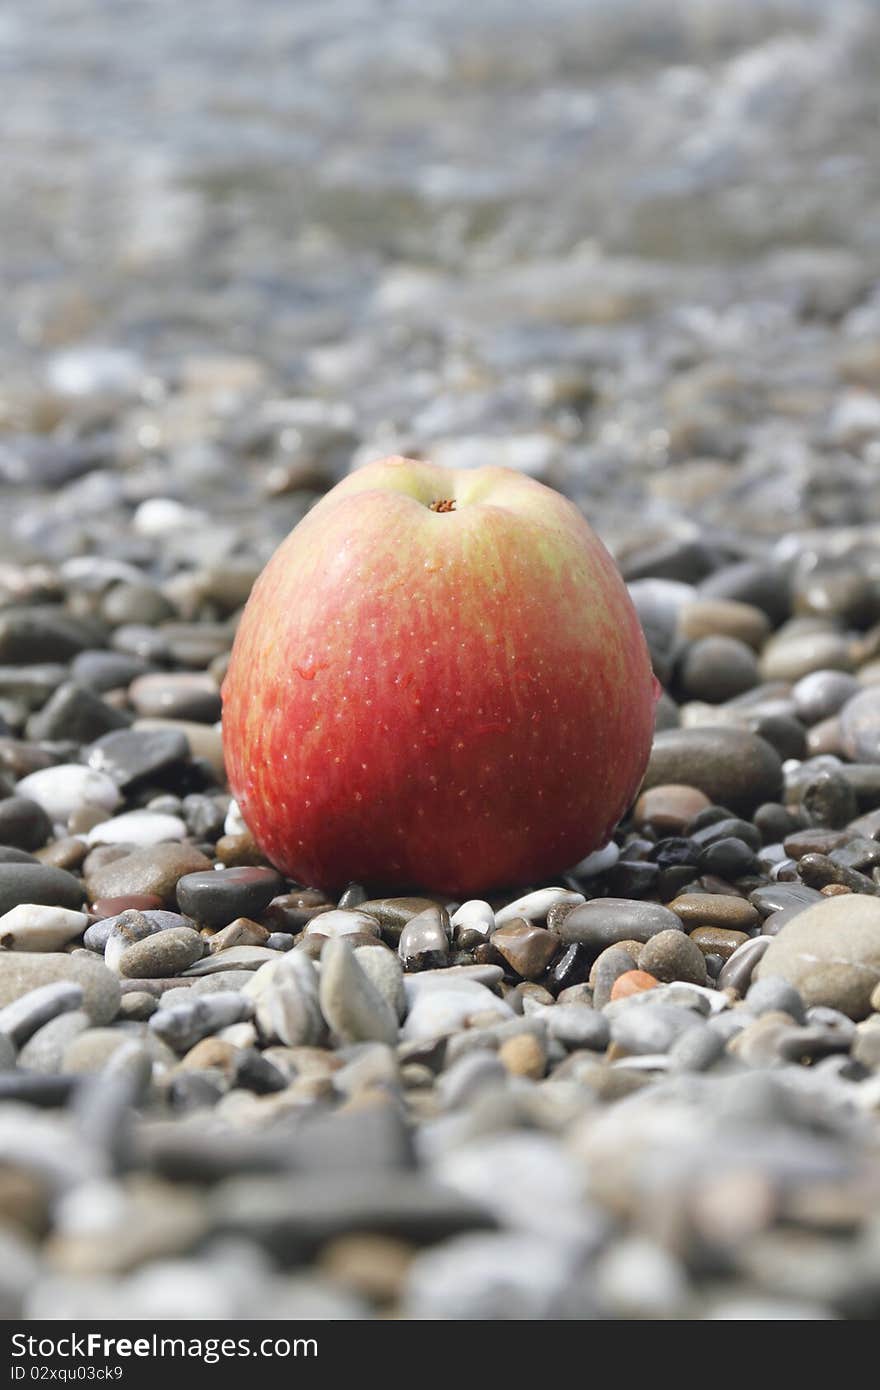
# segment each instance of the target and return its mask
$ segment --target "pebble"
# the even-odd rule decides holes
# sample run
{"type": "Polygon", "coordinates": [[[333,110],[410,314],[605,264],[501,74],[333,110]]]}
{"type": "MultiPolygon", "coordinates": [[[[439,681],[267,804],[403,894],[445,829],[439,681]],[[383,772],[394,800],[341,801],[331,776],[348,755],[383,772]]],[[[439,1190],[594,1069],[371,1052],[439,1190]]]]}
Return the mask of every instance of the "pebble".
{"type": "Polygon", "coordinates": [[[68,909],[29,903],[22,903],[0,916],[0,946],[6,949],[31,952],[56,951],[71,941],[81,937],[90,919],[85,913],[68,909]]]}
{"type": "Polygon", "coordinates": [[[28,737],[37,740],[50,740],[65,739],[81,744],[87,744],[114,730],[124,730],[130,722],[130,715],[115,708],[92,691],[71,681],[66,681],[58,688],[40,711],[30,716],[26,726],[28,737]]]}
{"type": "Polygon", "coordinates": [[[109,814],[121,803],[121,796],[114,782],[105,774],[79,764],[61,764],[31,772],[17,784],[17,794],[34,801],[42,807],[52,822],[66,824],[73,813],[84,805],[94,806],[109,814]]]}
{"type": "Polygon", "coordinates": [[[8,862],[0,864],[0,914],[4,914],[22,904],[60,907],[76,911],[80,908],[83,897],[83,890],[79,879],[66,871],[51,866],[34,863],[21,863],[8,862]]]}
{"type": "Polygon", "coordinates": [[[726,962],[739,948],[751,939],[745,932],[720,927],[699,927],[689,931],[690,940],[698,947],[705,957],[714,956],[726,962]]]}
{"type": "Polygon", "coordinates": [[[221,929],[208,938],[207,945],[210,952],[216,954],[237,946],[266,946],[271,935],[266,928],[246,917],[239,917],[227,926],[221,929]]]}
{"type": "Polygon", "coordinates": [[[540,922],[545,921],[550,910],[560,905],[577,906],[585,901],[584,894],[560,888],[547,888],[530,893],[516,899],[495,913],[495,926],[500,928],[510,923],[523,919],[529,922],[540,922]]]}
{"type": "Polygon", "coordinates": [[[204,948],[203,940],[196,931],[186,927],[178,927],[157,932],[131,944],[122,952],[118,962],[118,973],[126,978],[164,977],[177,975],[201,958],[204,948]]]}
{"type": "Polygon", "coordinates": [[[560,941],[557,935],[523,918],[506,918],[505,923],[492,933],[491,942],[493,949],[499,953],[516,974],[527,980],[538,980],[543,976],[560,949],[560,941]]]}
{"type": "Polygon", "coordinates": [[[850,642],[838,632],[820,629],[815,631],[777,633],[765,647],[760,660],[760,671],[763,679],[796,682],[811,673],[822,670],[852,671],[853,657],[850,642]]]}
{"type": "Polygon", "coordinates": [[[771,625],[765,613],[753,605],[728,599],[697,598],[683,604],[678,613],[678,632],[682,638],[691,641],[718,636],[737,640],[760,652],[770,633],[771,625]]]}
{"type": "Polygon", "coordinates": [[[407,1006],[403,969],[397,957],[389,950],[375,950],[370,947],[355,947],[355,957],[361,968],[392,1009],[398,1020],[402,1021],[405,1015],[407,1006]]]}
{"type": "Polygon", "coordinates": [[[382,993],[378,991],[363,969],[348,942],[343,937],[329,939],[322,953],[320,977],[320,1005],[325,1020],[343,1042],[376,1041],[396,1045],[398,1033],[397,1019],[382,993]]]}
{"type": "Polygon", "coordinates": [[[655,1001],[653,990],[634,996],[640,1001],[637,1007],[628,999],[619,1000],[626,1007],[610,1020],[612,1042],[624,1055],[649,1055],[666,1053],[675,1039],[688,1029],[699,1026],[701,1021],[698,1015],[690,1010],[655,1001]]]}
{"type": "Polygon", "coordinates": [[[705,957],[699,946],[680,930],[659,932],[650,938],[641,950],[639,957],[639,971],[646,972],[661,982],[677,980],[703,985],[707,983],[705,957]]]}
{"type": "Polygon", "coordinates": [[[165,843],[132,851],[89,872],[86,864],[86,889],[90,900],[146,895],[157,897],[170,907],[177,906],[176,890],[178,882],[183,876],[209,869],[212,861],[192,846],[173,843],[165,843]]]}
{"type": "Polygon", "coordinates": [[[848,699],[840,710],[839,721],[841,745],[846,756],[855,763],[880,763],[880,689],[872,685],[864,690],[848,699]]]}
{"type": "Polygon", "coordinates": [[[52,824],[42,806],[32,799],[20,796],[0,799],[0,844],[31,851],[41,848],[51,836],[52,824]]]}
{"type": "Polygon", "coordinates": [[[587,1049],[600,1052],[605,1050],[610,1040],[610,1028],[607,1020],[602,1012],[586,1005],[573,1003],[567,1004],[558,1003],[546,1013],[547,1036],[561,1042],[568,1050],[587,1049]]]}
{"type": "Polygon", "coordinates": [[[177,901],[181,909],[201,924],[217,928],[224,927],[240,916],[259,918],[271,901],[283,889],[283,881],[274,869],[257,867],[241,867],[184,874],[176,883],[177,901]]]}
{"type": "Polygon", "coordinates": [[[472,899],[465,902],[451,915],[451,927],[456,938],[463,929],[472,932],[484,939],[488,937],[496,925],[495,915],[489,903],[483,900],[472,899]]]}
{"type": "Polygon", "coordinates": [[[782,766],[778,755],[767,742],[743,730],[724,728],[692,728],[670,730],[656,735],[643,785],[643,791],[671,783],[693,786],[700,790],[714,803],[728,807],[735,813],[748,815],[764,802],[778,800],[782,790],[782,766]]]}
{"type": "Polygon", "coordinates": [[[147,847],[166,842],[183,840],[187,833],[187,826],[179,817],[145,810],[136,810],[113,817],[94,826],[87,834],[86,840],[89,847],[104,844],[123,844],[127,846],[147,847]]]}
{"type": "Polygon", "coordinates": [[[34,989],[60,982],[80,987],[82,994],[82,1005],[93,1022],[101,1024],[110,1022],[118,1011],[120,994],[118,982],[102,962],[85,954],[0,952],[0,1009],[11,1004],[34,989]]]}
{"type": "Polygon", "coordinates": [[[235,971],[241,972],[259,969],[264,964],[274,959],[279,953],[267,945],[241,945],[229,947],[224,951],[212,954],[197,960],[186,969],[185,973],[188,978],[203,978],[235,971]]]}
{"type": "Polygon", "coordinates": [[[760,920],[757,908],[745,899],[727,894],[689,893],[677,896],[668,906],[688,928],[697,926],[742,931],[747,931],[757,926],[760,920]]]}
{"type": "MultiPolygon", "coordinates": [[[[476,980],[457,980],[445,986],[443,982],[410,998],[408,1011],[401,1035],[405,1041],[432,1039],[453,1033],[466,1026],[472,1018],[483,1015],[493,1014],[503,1019],[513,1017],[513,1012],[509,1005],[476,980]]],[[[424,980],[425,976],[412,977],[424,980]]]]}
{"type": "Polygon", "coordinates": [[[219,991],[207,996],[199,995],[157,1010],[149,1020],[147,1027],[178,1054],[186,1052],[202,1039],[229,1025],[249,1018],[254,1010],[251,1001],[238,991],[219,991]]]}
{"type": "Polygon", "coordinates": [[[620,974],[615,980],[611,988],[608,1002],[615,1002],[657,988],[660,982],[652,973],[638,969],[631,969],[620,974]]]}
{"type": "MultiPolygon", "coordinates": [[[[25,1028],[30,1035],[21,1047],[18,1057],[18,1064],[22,1069],[46,1075],[60,1074],[66,1050],[71,1040],[90,1027],[90,1019],[83,1009],[74,1007],[64,1011],[55,1011],[53,1016],[32,1031],[29,1021],[25,1028]]],[[[42,990],[38,988],[9,1008],[15,1008],[32,1000],[36,1006],[34,1016],[40,1018],[39,1005],[36,997],[42,994],[42,990]]],[[[45,989],[68,991],[79,987],[65,984],[44,987],[45,989]]]]}
{"type": "Polygon", "coordinates": [[[398,954],[407,969],[414,970],[438,968],[446,962],[449,952],[449,942],[447,933],[449,928],[449,917],[446,911],[436,905],[413,917],[402,929],[398,944],[398,954]]]}
{"type": "Polygon", "coordinates": [[[812,726],[836,716],[846,703],[861,690],[857,677],[845,672],[833,670],[816,670],[798,680],[792,688],[791,693],[797,715],[805,724],[812,726]]]}
{"type": "MultiPolygon", "coordinates": [[[[81,985],[73,981],[58,980],[29,990],[0,1009],[0,1038],[10,1041],[19,1048],[39,1029],[60,1015],[79,1009],[84,1000],[84,992],[81,985]]],[[[3,1066],[12,1065],[8,1057],[3,1066]]]]}
{"type": "Polygon", "coordinates": [[[595,1009],[600,1010],[609,1002],[615,983],[620,976],[634,970],[636,966],[641,943],[632,946],[632,952],[621,946],[611,946],[602,951],[594,961],[589,977],[593,992],[592,1001],[595,1009]]]}
{"type": "Polygon", "coordinates": [[[682,922],[676,914],[658,904],[625,899],[605,898],[590,901],[574,909],[564,920],[558,929],[561,940],[582,944],[596,956],[607,947],[625,940],[645,942],[658,932],[668,930],[683,931],[682,922]]]}
{"type": "Polygon", "coordinates": [[[301,952],[291,952],[260,968],[243,988],[243,993],[255,1003],[255,1017],[263,1039],[276,1040],[289,1047],[318,1045],[323,1039],[325,1027],[320,1004],[318,975],[310,960],[301,952]]]}
{"type": "Polygon", "coordinates": [[[696,816],[711,805],[709,798],[697,788],[679,784],[660,784],[643,793],[636,802],[633,813],[634,824],[640,828],[650,825],[661,835],[680,835],[696,816]]]}
{"type": "Polygon", "coordinates": [[[190,756],[190,746],[185,735],[176,728],[160,729],[131,728],[110,732],[92,742],[86,753],[89,767],[108,776],[121,790],[126,791],[134,784],[156,776],[176,764],[186,761],[190,756]]]}
{"type": "Polygon", "coordinates": [[[768,975],[754,981],[749,988],[745,996],[744,1006],[750,1013],[758,1015],[774,1012],[780,1012],[790,1015],[798,1024],[805,1023],[806,1013],[803,1000],[799,992],[781,976],[768,975]]]}
{"type": "Polygon", "coordinates": [[[753,648],[735,637],[716,635],[699,638],[689,643],[679,662],[677,676],[682,690],[689,699],[706,701],[711,704],[720,704],[754,688],[759,682],[758,664],[753,648]]]}
{"type": "Polygon", "coordinates": [[[880,901],[855,894],[849,894],[820,901],[789,922],[772,939],[754,973],[758,982],[769,976],[780,976],[799,992],[806,1006],[825,1005],[837,1009],[856,1021],[868,1015],[872,993],[880,979],[880,901]]]}
{"type": "Polygon", "coordinates": [[[547,1066],[547,1051],[541,1039],[533,1033],[521,1033],[504,1040],[498,1050],[498,1058],[505,1070],[513,1076],[538,1081],[544,1076],[547,1066]]]}
{"type": "Polygon", "coordinates": [[[221,706],[219,691],[213,678],[205,673],[187,672],[158,672],[139,675],[129,686],[128,695],[132,706],[139,716],[165,718],[208,723],[212,723],[220,718],[221,706]]]}
{"type": "MultiPolygon", "coordinates": [[[[375,918],[357,909],[337,909],[321,913],[317,916],[311,918],[305,927],[306,935],[318,935],[330,937],[342,936],[366,932],[380,939],[380,928],[375,918]]],[[[445,955],[446,942],[444,933],[443,951],[445,955]]]]}

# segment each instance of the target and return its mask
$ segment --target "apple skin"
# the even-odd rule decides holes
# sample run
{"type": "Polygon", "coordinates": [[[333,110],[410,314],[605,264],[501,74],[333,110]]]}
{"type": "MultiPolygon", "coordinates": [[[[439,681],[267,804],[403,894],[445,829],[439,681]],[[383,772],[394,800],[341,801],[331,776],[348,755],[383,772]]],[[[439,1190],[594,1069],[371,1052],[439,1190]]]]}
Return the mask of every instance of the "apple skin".
{"type": "Polygon", "coordinates": [[[255,584],[240,623],[223,688],[223,735],[230,786],[250,830],[268,859],[290,879],[331,891],[353,880],[385,891],[412,888],[463,898],[554,876],[606,841],[640,787],[651,747],[657,686],[635,609],[611,557],[573,504],[551,489],[511,470],[493,467],[460,472],[404,458],[389,458],[358,469],[326,494],[282,543],[255,584]],[[440,501],[454,502],[454,510],[432,510],[440,501]]]}

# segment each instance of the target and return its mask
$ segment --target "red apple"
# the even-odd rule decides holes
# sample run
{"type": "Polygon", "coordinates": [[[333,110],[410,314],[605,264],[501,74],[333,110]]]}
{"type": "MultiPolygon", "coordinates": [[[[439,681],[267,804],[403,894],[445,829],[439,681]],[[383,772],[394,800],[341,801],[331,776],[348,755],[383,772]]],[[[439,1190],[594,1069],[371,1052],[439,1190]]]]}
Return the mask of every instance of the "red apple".
{"type": "Polygon", "coordinates": [[[405,458],[389,458],[358,469],[330,491],[284,541],[261,574],[242,616],[223,689],[223,733],[230,784],[248,826],[270,862],[298,882],[335,890],[352,880],[383,889],[417,888],[462,897],[554,876],[606,841],[639,788],[650,751],[657,688],[637,615],[611,557],[573,504],[533,479],[496,466],[460,472],[405,458]]]}

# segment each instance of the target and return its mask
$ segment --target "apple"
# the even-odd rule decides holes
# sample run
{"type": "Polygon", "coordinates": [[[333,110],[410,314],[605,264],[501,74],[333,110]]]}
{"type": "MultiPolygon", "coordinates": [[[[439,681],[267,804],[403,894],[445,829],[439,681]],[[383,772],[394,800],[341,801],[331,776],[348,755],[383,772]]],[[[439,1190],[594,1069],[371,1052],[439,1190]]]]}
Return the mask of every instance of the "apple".
{"type": "Polygon", "coordinates": [[[327,493],[280,545],[256,583],[242,615],[223,688],[223,735],[230,786],[256,842],[279,871],[301,883],[335,891],[352,880],[383,890],[415,888],[460,898],[550,878],[606,842],[640,787],[651,747],[657,686],[638,618],[613,560],[575,506],[552,489],[500,466],[456,471],[396,456],[359,468],[327,493]]]}

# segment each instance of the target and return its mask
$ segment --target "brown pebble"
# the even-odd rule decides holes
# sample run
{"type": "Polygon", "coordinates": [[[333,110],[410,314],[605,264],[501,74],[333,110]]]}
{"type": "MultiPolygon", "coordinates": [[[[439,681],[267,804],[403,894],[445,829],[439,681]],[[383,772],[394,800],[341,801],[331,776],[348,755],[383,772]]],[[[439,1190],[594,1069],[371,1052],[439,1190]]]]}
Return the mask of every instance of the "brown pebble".
{"type": "Polygon", "coordinates": [[[270,935],[269,931],[258,923],[242,916],[216,932],[208,938],[208,947],[211,953],[217,953],[235,946],[246,946],[263,945],[270,935]]]}
{"type": "Polygon", "coordinates": [[[624,973],[615,981],[611,989],[610,996],[612,1001],[623,998],[658,987],[659,981],[652,975],[642,970],[633,970],[624,973]]]}
{"type": "Polygon", "coordinates": [[[517,918],[492,932],[490,944],[503,958],[507,965],[524,979],[537,980],[543,975],[551,961],[561,950],[560,939],[554,933],[521,918],[517,918]]]}
{"type": "Polygon", "coordinates": [[[789,834],[783,842],[784,851],[790,858],[798,860],[808,854],[830,855],[834,851],[847,843],[851,836],[851,832],[819,829],[802,829],[789,834]]]}
{"type": "Polygon", "coordinates": [[[842,732],[839,715],[834,715],[821,721],[810,728],[807,732],[806,738],[808,756],[813,757],[830,754],[837,756],[843,755],[842,732]]]}
{"type": "Polygon", "coordinates": [[[504,1040],[498,1051],[498,1057],[509,1074],[539,1080],[544,1076],[547,1060],[545,1047],[540,1038],[532,1033],[522,1033],[504,1040]]]}
{"type": "Polygon", "coordinates": [[[215,1037],[207,1037],[196,1043],[185,1055],[178,1064],[174,1071],[218,1069],[227,1074],[231,1073],[239,1050],[233,1044],[215,1037]]]}
{"type": "Polygon", "coordinates": [[[67,836],[52,842],[36,852],[35,857],[42,863],[67,870],[77,870],[84,861],[88,848],[83,840],[75,836],[67,836]]]}
{"type": "Polygon", "coordinates": [[[97,899],[90,907],[91,913],[99,919],[117,915],[128,910],[135,910],[141,912],[149,910],[160,910],[164,907],[162,899],[155,895],[149,894],[134,894],[127,896],[97,899]]]}
{"type": "Polygon", "coordinates": [[[215,848],[216,858],[226,867],[264,866],[267,862],[249,831],[234,835],[225,835],[217,840],[215,848]]]}
{"type": "Polygon", "coordinates": [[[706,926],[731,929],[735,931],[746,931],[758,925],[760,918],[757,909],[745,899],[730,894],[698,893],[686,893],[678,896],[668,905],[687,927],[706,926]]]}
{"type": "Polygon", "coordinates": [[[72,835],[85,834],[99,824],[109,819],[109,813],[103,808],[88,804],[79,807],[72,813],[68,820],[68,829],[72,835]]]}
{"type": "Polygon", "coordinates": [[[690,938],[705,955],[718,955],[723,960],[727,960],[739,946],[751,939],[745,932],[724,928],[701,926],[689,932],[690,938]]]}
{"type": "Polygon", "coordinates": [[[636,802],[633,814],[634,823],[639,827],[649,825],[666,834],[677,834],[687,826],[698,813],[711,805],[709,798],[697,788],[688,785],[671,783],[657,786],[643,793],[636,802]]]}
{"type": "Polygon", "coordinates": [[[822,895],[830,897],[851,893],[852,889],[844,884],[838,883],[829,883],[819,890],[822,895]]]}

